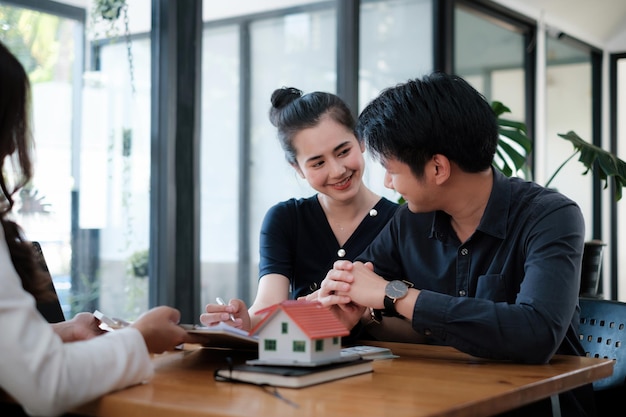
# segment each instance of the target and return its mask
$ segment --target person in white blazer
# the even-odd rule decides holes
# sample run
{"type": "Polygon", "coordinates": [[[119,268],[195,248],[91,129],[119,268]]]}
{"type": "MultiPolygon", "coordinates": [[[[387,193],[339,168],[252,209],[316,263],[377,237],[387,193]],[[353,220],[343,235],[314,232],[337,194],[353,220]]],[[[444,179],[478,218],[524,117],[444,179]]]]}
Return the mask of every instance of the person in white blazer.
{"type": "Polygon", "coordinates": [[[13,197],[31,178],[33,169],[31,160],[32,140],[29,128],[29,114],[30,84],[24,68],[4,44],[0,43],[0,159],[0,314],[0,353],[0,388],[17,402],[26,414],[41,416],[57,416],[108,392],[150,380],[154,372],[149,354],[173,349],[181,343],[193,341],[184,329],[178,325],[181,313],[172,307],[160,306],[147,311],[128,327],[104,334],[99,328],[97,319],[90,313],[81,313],[66,322],[49,324],[36,308],[36,302],[50,296],[49,279],[37,268],[31,243],[26,240],[18,224],[10,219],[13,197]]]}

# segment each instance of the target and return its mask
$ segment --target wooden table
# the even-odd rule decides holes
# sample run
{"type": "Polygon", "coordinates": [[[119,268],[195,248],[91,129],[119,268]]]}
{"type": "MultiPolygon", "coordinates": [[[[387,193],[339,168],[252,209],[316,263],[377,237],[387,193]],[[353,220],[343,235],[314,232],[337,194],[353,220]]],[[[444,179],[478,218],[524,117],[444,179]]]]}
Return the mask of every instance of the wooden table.
{"type": "Polygon", "coordinates": [[[151,382],[109,394],[78,409],[76,413],[91,416],[132,417],[239,416],[243,417],[272,416],[392,416],[488,416],[512,409],[559,393],[611,375],[613,368],[613,360],[557,355],[548,365],[524,365],[478,359],[448,347],[392,343],[375,343],[390,348],[399,358],[374,361],[374,372],[300,389],[279,388],[278,393],[288,401],[282,400],[255,386],[225,382],[216,382],[213,377],[214,368],[225,366],[227,357],[232,357],[236,363],[256,354],[234,354],[230,351],[199,348],[193,345],[184,351],[164,354],[155,358],[157,371],[155,377],[151,382]],[[289,400],[298,406],[290,405],[289,400]]]}

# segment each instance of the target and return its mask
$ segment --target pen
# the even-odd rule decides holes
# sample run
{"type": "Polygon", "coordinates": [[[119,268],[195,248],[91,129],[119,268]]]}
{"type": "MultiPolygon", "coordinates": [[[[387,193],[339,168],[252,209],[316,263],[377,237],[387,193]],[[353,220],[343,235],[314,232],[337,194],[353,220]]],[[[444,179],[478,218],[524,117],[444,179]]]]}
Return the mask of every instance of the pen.
{"type": "MultiPolygon", "coordinates": [[[[216,297],[216,300],[218,304],[223,306],[227,305],[221,297],[216,297]]],[[[231,313],[228,315],[230,316],[230,320],[234,322],[235,320],[235,316],[231,313]]]]}

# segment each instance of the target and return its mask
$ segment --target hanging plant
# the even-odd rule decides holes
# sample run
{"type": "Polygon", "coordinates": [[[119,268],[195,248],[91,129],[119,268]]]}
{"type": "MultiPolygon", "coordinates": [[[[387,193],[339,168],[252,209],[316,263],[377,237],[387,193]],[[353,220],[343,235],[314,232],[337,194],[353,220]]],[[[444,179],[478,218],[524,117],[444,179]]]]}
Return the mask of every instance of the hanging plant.
{"type": "Polygon", "coordinates": [[[134,66],[132,48],[132,43],[129,24],[128,9],[128,5],[127,0],[93,0],[93,6],[91,10],[92,23],[95,30],[95,37],[98,38],[97,27],[102,24],[106,29],[105,32],[106,37],[112,39],[116,39],[119,33],[117,22],[123,17],[124,31],[125,36],[131,88],[132,93],[135,94],[134,66]]]}
{"type": "Polygon", "coordinates": [[[94,12],[95,16],[99,17],[105,20],[113,21],[119,18],[122,10],[126,5],[126,0],[94,0],[94,12]]]}

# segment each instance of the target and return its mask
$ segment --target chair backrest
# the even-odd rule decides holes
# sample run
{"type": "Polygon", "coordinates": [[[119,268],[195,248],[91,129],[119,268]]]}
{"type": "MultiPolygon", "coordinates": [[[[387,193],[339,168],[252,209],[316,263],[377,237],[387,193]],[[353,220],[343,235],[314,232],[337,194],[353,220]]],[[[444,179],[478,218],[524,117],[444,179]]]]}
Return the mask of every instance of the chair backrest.
{"type": "Polygon", "coordinates": [[[613,375],[593,383],[594,390],[602,390],[626,384],[626,347],[622,346],[626,339],[626,303],[608,300],[587,298],[579,298],[580,311],[579,337],[587,357],[606,358],[615,360],[613,375]]]}
{"type": "Polygon", "coordinates": [[[65,320],[64,314],[60,302],[59,302],[52,278],[49,272],[40,244],[37,242],[31,242],[34,250],[38,265],[46,272],[49,278],[49,290],[54,293],[54,300],[47,302],[41,302],[37,304],[37,308],[39,311],[49,323],[57,323],[65,320]]]}

